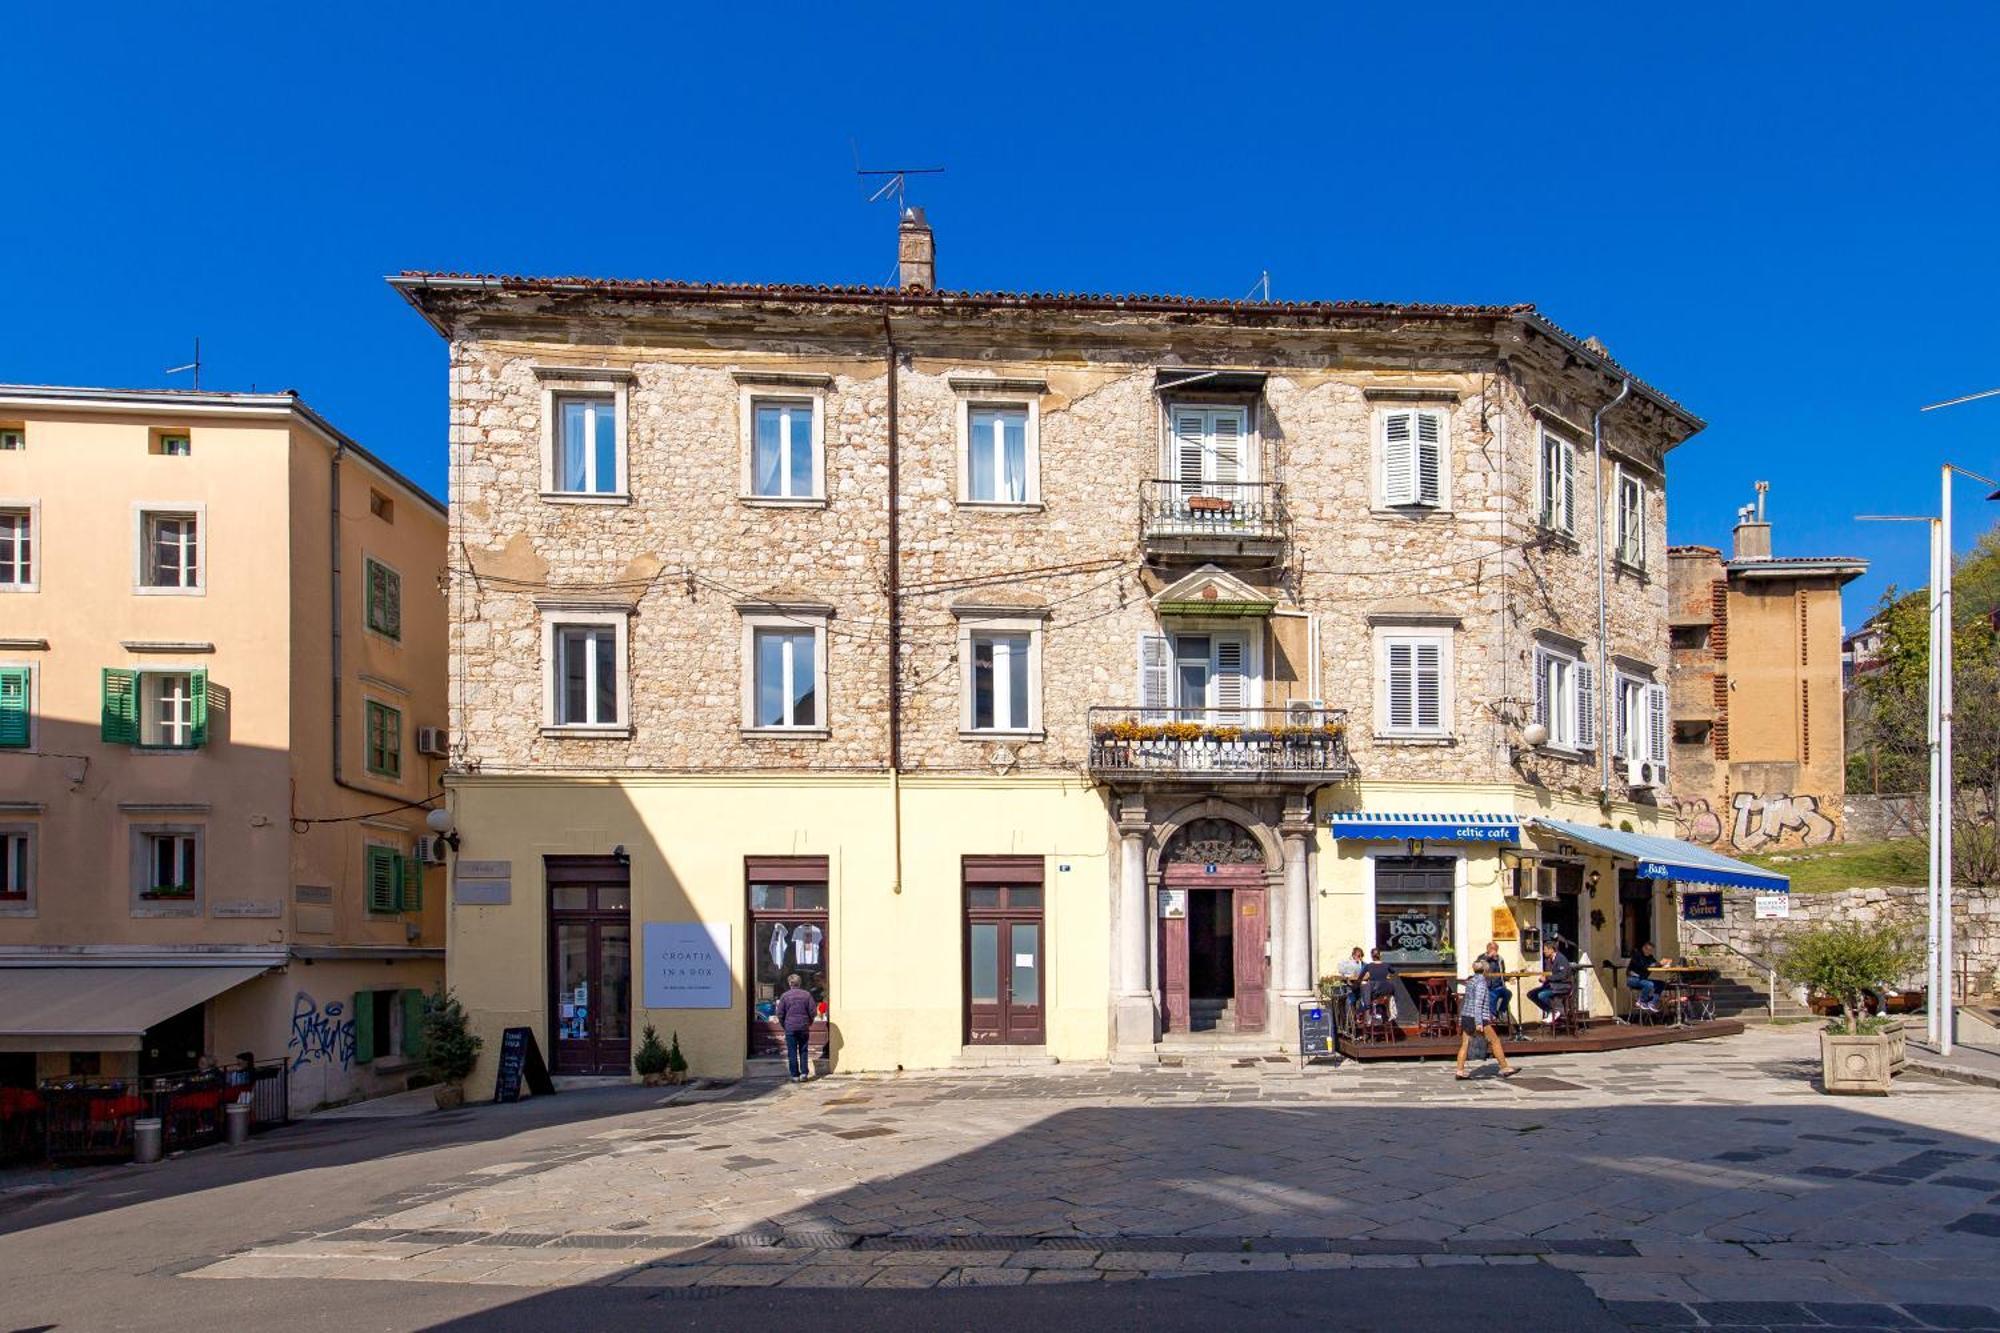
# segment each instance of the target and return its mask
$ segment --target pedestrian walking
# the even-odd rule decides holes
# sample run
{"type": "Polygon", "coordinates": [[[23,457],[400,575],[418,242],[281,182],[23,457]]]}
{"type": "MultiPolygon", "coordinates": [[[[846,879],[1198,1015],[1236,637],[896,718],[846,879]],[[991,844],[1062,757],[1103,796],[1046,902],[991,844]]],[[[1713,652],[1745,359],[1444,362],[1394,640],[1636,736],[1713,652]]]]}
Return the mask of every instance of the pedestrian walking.
{"type": "Polygon", "coordinates": [[[1461,1034],[1457,1057],[1456,1079],[1462,1081],[1470,1077],[1466,1067],[1468,1055],[1475,1037],[1483,1039],[1499,1064],[1501,1078],[1510,1078],[1517,1072],[1516,1067],[1509,1062],[1494,1024],[1494,1010],[1492,993],[1487,976],[1487,962],[1483,956],[1473,963],[1473,974],[1464,980],[1461,1002],[1460,1025],[1461,1034]]]}
{"type": "Polygon", "coordinates": [[[804,1082],[809,1080],[811,1073],[809,1042],[817,1005],[812,995],[803,989],[801,975],[794,973],[787,977],[787,989],[777,1000],[774,1011],[784,1033],[788,1070],[792,1082],[804,1082]]]}

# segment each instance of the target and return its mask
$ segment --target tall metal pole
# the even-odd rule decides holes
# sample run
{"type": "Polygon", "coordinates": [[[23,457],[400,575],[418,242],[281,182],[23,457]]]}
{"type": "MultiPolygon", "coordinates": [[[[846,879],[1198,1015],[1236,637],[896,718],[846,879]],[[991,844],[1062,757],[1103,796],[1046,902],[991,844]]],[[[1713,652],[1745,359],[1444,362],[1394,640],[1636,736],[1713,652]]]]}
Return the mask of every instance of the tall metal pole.
{"type": "Polygon", "coordinates": [[[1927,651],[1927,706],[1926,710],[1928,774],[1927,792],[1928,858],[1927,873],[1926,946],[1927,1037],[1934,1047],[1941,1042],[1939,967],[1940,952],[1939,909],[1941,882],[1938,859],[1939,731],[1939,668],[1938,635],[1940,524],[1937,519],[1929,520],[1929,572],[1927,591],[1928,634],[1927,651]]]}
{"type": "Polygon", "coordinates": [[[1941,1056],[1951,1056],[1955,1034],[1955,966],[1952,909],[1954,782],[1952,720],[1953,713],[1952,504],[1952,468],[1948,463],[1942,467],[1939,548],[1938,724],[1940,736],[1940,789],[1937,834],[1941,900],[1939,905],[1941,1009],[1938,1048],[1941,1056]]]}

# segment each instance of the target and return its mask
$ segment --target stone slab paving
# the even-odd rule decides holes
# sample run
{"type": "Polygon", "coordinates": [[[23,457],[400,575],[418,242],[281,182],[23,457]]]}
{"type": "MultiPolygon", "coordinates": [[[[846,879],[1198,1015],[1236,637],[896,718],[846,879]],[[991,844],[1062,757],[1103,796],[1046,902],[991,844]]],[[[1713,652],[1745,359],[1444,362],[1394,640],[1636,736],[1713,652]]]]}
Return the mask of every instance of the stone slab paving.
{"type": "Polygon", "coordinates": [[[1694,1045],[1534,1060],[1523,1077],[1455,1082],[1448,1066],[1085,1068],[832,1078],[804,1087],[743,1085],[725,1100],[669,1107],[527,1159],[420,1186],[335,1229],[279,1238],[190,1272],[199,1279],[312,1276],[550,1287],[602,1283],[675,1291],[774,1286],[898,1288],[1171,1278],[1215,1273],[1543,1264],[1572,1271],[1633,1327],[1994,1328],[2000,1301],[2000,1091],[1908,1076],[1890,1099],[1827,1099],[1812,1088],[1817,1040],[1809,1030],[1776,1028],[1694,1045]]]}

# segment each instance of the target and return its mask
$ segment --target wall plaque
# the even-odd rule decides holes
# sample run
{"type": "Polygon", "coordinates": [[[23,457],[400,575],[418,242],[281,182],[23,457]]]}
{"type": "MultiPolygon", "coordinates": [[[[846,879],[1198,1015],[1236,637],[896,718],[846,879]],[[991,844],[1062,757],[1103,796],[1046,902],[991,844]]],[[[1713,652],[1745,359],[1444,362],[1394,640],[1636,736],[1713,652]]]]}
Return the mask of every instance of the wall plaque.
{"type": "Polygon", "coordinates": [[[236,899],[211,902],[209,913],[212,918],[279,918],[282,914],[282,903],[276,900],[252,900],[236,899]]]}

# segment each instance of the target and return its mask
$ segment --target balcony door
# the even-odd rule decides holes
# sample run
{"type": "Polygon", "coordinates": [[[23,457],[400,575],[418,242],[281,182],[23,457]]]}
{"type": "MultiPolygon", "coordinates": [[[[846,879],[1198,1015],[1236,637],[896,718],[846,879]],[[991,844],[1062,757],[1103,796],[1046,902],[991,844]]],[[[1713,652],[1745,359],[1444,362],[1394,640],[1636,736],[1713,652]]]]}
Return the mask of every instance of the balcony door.
{"type": "Polygon", "coordinates": [[[1179,485],[1181,496],[1209,495],[1234,500],[1239,483],[1251,480],[1251,460],[1248,455],[1248,411],[1241,407],[1180,407],[1173,408],[1171,476],[1179,485]]]}
{"type": "Polygon", "coordinates": [[[1250,691],[1250,642],[1246,633],[1229,632],[1173,634],[1173,705],[1181,719],[1207,722],[1212,725],[1242,725],[1250,691]]]}
{"type": "Polygon", "coordinates": [[[632,936],[629,869],[613,857],[545,857],[548,892],[553,1072],[569,1074],[625,1074],[630,1072],[632,936]]]}

